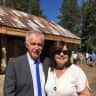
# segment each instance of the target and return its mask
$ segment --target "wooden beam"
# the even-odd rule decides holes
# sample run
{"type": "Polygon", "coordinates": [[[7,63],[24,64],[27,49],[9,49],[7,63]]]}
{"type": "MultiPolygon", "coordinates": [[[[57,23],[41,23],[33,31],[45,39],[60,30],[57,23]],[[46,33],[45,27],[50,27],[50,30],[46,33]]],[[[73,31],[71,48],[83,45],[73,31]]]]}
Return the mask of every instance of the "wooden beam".
{"type": "MultiPolygon", "coordinates": [[[[24,30],[20,29],[7,27],[6,26],[4,27],[0,27],[0,33],[3,34],[11,35],[16,36],[20,36],[24,37],[27,30],[23,29],[24,30]]],[[[58,40],[64,40],[66,42],[71,43],[80,44],[80,39],[73,38],[69,37],[60,36],[49,34],[45,34],[45,39],[48,40],[55,40],[53,41],[58,40]]]]}
{"type": "Polygon", "coordinates": [[[26,30],[19,29],[7,27],[0,27],[0,33],[3,34],[11,35],[16,36],[23,36],[24,38],[26,31],[26,30]]]}
{"type": "Polygon", "coordinates": [[[71,43],[80,44],[80,39],[78,39],[67,37],[62,36],[50,35],[46,34],[45,37],[46,40],[57,40],[55,41],[60,40],[62,40],[66,42],[71,43]]]}

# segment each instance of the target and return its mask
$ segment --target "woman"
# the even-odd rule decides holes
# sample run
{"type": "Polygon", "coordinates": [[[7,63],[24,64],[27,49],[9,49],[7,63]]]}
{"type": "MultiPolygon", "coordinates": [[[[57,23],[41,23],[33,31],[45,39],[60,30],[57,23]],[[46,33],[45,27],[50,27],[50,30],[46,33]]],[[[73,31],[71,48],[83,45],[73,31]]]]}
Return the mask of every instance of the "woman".
{"type": "Polygon", "coordinates": [[[47,94],[47,96],[91,96],[91,94],[88,88],[88,81],[85,74],[82,70],[82,69],[77,66],[78,65],[73,64],[72,65],[70,61],[71,57],[71,53],[70,48],[65,42],[61,41],[58,41],[54,43],[52,50],[51,58],[52,60],[49,68],[47,81],[46,83],[45,90],[47,94]]]}

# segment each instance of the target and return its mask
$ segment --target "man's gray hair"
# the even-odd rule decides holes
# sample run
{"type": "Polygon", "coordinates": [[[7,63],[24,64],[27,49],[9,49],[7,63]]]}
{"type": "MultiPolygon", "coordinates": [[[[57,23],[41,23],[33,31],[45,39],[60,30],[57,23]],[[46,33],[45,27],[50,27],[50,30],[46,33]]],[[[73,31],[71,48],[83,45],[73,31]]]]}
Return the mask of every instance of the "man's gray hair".
{"type": "Polygon", "coordinates": [[[43,33],[43,32],[38,31],[34,30],[29,30],[31,31],[27,31],[25,36],[25,40],[26,44],[28,41],[28,37],[32,34],[36,34],[42,36],[42,41],[43,39],[42,43],[44,44],[44,41],[45,37],[43,33]]]}

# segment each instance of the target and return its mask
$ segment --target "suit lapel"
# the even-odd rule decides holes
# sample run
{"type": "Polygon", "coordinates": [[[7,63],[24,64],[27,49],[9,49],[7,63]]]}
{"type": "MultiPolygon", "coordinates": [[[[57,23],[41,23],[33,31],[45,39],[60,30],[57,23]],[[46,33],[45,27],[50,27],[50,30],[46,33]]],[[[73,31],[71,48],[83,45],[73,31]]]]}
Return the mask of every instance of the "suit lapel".
{"type": "Polygon", "coordinates": [[[33,82],[31,72],[28,60],[27,55],[25,55],[24,58],[23,64],[24,64],[23,68],[27,76],[27,81],[25,82],[29,82],[31,84],[32,88],[32,93],[34,93],[33,82]]]}

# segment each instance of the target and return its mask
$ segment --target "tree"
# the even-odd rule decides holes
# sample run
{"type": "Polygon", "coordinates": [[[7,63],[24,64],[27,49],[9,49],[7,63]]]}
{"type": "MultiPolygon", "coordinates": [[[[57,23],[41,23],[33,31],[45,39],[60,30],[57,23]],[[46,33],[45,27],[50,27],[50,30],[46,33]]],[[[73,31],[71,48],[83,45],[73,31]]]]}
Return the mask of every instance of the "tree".
{"type": "Polygon", "coordinates": [[[0,0],[0,5],[5,5],[6,1],[7,0],[0,0]]]}
{"type": "Polygon", "coordinates": [[[30,8],[29,9],[29,13],[31,13],[38,16],[42,16],[42,10],[40,8],[40,4],[39,0],[31,0],[29,3],[30,8]]]}
{"type": "Polygon", "coordinates": [[[57,17],[61,20],[60,21],[59,24],[63,27],[69,30],[74,33],[74,34],[79,35],[79,31],[80,19],[80,12],[79,7],[77,3],[77,0],[63,0],[60,10],[61,14],[62,15],[57,17]]]}
{"type": "Polygon", "coordinates": [[[83,24],[82,37],[83,47],[85,47],[87,51],[89,48],[90,48],[94,50],[96,50],[96,1],[94,0],[88,0],[88,1],[84,3],[82,7],[83,12],[82,16],[83,14],[83,24]]]}
{"type": "Polygon", "coordinates": [[[23,11],[37,16],[42,16],[42,10],[40,8],[40,1],[38,0],[6,0],[6,6],[10,7],[14,9],[23,11]]]}

